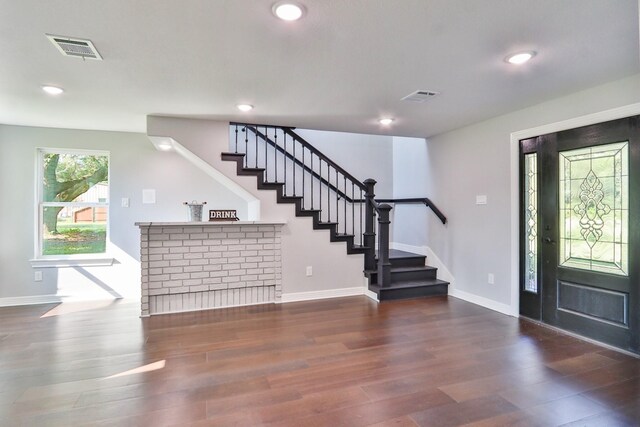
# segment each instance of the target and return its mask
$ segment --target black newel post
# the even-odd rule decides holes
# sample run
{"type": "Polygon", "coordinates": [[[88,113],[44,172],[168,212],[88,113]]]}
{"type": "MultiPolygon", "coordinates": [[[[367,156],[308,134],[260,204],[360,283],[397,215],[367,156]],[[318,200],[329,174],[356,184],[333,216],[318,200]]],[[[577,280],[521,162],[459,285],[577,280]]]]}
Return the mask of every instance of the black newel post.
{"type": "Polygon", "coordinates": [[[390,237],[389,226],[391,222],[390,219],[390,210],[393,208],[387,204],[382,204],[378,206],[379,212],[378,225],[379,223],[378,240],[379,249],[378,252],[378,285],[381,287],[386,287],[390,285],[390,277],[391,264],[389,258],[389,243],[390,237]]]}
{"type": "Polygon", "coordinates": [[[376,266],[375,259],[375,239],[374,220],[375,216],[373,204],[375,195],[374,191],[374,187],[377,182],[373,179],[368,179],[363,182],[366,186],[365,195],[365,229],[363,234],[364,238],[363,243],[366,248],[364,270],[375,270],[376,266]]]}

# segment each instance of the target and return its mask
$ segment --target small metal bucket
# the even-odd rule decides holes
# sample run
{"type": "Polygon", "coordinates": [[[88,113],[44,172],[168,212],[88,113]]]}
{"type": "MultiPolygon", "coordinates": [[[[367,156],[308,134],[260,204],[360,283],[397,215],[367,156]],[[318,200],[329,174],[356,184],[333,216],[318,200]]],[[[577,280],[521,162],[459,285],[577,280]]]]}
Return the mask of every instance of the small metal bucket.
{"type": "Polygon", "coordinates": [[[207,202],[199,203],[195,200],[190,203],[186,202],[183,203],[188,206],[189,216],[189,222],[202,222],[203,205],[207,202]]]}

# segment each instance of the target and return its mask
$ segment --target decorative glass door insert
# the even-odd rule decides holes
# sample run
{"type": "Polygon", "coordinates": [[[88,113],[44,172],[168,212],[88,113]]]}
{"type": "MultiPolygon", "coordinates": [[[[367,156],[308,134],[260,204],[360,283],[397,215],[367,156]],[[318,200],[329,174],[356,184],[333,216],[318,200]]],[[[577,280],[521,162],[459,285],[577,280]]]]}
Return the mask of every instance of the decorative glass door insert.
{"type": "Polygon", "coordinates": [[[524,290],[529,292],[538,293],[538,190],[537,167],[537,153],[525,154],[524,161],[525,174],[524,177],[524,207],[525,245],[524,290]]]}
{"type": "Polygon", "coordinates": [[[628,276],[628,237],[629,199],[628,141],[559,152],[559,266],[628,276]]]}

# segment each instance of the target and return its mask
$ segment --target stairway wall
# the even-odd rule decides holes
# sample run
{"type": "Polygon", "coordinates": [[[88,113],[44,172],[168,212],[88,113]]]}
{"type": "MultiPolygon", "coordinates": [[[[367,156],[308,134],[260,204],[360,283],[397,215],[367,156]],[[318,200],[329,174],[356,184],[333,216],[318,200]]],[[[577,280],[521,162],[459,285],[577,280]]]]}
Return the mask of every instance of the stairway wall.
{"type": "MultiPolygon", "coordinates": [[[[251,176],[236,176],[236,163],[222,161],[220,154],[229,151],[229,123],[220,121],[173,118],[154,116],[148,116],[147,121],[147,131],[149,135],[171,137],[260,200],[262,221],[283,221],[287,223],[282,229],[282,284],[283,300],[290,300],[360,293],[364,292],[363,263],[363,255],[346,255],[346,244],[340,242],[330,243],[328,230],[313,230],[311,217],[301,218],[295,217],[295,207],[291,204],[277,204],[275,191],[258,190],[256,178],[251,176]],[[306,276],[306,266],[313,266],[313,274],[310,278],[306,276]]],[[[209,202],[208,208],[236,208],[232,206],[220,206],[213,200],[209,202]]]]}

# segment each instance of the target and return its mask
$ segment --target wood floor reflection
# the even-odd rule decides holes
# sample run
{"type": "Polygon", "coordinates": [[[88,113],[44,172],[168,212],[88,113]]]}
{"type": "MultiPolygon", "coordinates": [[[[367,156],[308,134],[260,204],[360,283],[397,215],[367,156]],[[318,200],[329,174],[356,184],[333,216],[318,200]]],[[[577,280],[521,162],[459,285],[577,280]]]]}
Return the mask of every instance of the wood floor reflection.
{"type": "Polygon", "coordinates": [[[362,296],[336,299],[138,318],[138,304],[122,302],[56,309],[55,305],[0,308],[0,425],[51,426],[167,426],[174,425],[217,426],[446,426],[561,425],[592,426],[639,425],[640,413],[640,360],[452,298],[443,297],[376,304],[362,296]],[[54,308],[56,315],[43,316],[54,308]]]}

